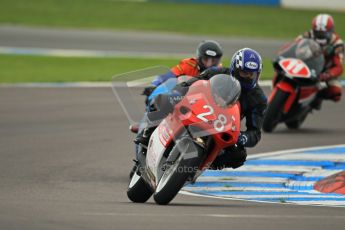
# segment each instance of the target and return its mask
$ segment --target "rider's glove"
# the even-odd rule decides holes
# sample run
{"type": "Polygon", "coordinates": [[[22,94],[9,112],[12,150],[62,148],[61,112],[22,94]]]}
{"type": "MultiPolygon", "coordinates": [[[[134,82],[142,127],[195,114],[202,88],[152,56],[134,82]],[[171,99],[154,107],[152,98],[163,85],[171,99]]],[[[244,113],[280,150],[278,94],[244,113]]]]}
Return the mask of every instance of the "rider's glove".
{"type": "Polygon", "coordinates": [[[245,134],[241,133],[238,138],[237,143],[237,145],[241,146],[245,146],[248,140],[248,138],[245,134]]]}
{"type": "Polygon", "coordinates": [[[156,87],[157,86],[152,85],[151,86],[145,87],[142,93],[142,95],[144,95],[148,96],[153,92],[156,87]]]}
{"type": "Polygon", "coordinates": [[[218,67],[212,66],[214,67],[211,67],[205,70],[201,73],[200,72],[199,78],[207,80],[218,73],[221,69],[222,68],[218,67]]]}
{"type": "Polygon", "coordinates": [[[324,73],[321,73],[319,77],[320,81],[324,81],[322,82],[330,80],[332,77],[330,74],[331,73],[326,72],[322,72],[324,73]]]}

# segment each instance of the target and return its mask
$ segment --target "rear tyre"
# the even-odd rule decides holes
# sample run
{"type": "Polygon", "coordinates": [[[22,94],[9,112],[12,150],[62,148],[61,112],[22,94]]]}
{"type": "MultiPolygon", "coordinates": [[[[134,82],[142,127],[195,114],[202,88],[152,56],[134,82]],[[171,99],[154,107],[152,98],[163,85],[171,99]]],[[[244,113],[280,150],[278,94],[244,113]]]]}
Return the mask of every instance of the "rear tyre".
{"type": "MultiPolygon", "coordinates": [[[[172,165],[165,171],[158,184],[154,195],[154,199],[157,204],[162,205],[167,205],[177,194],[183,186],[188,179],[194,176],[200,165],[203,159],[203,149],[197,145],[193,144],[197,150],[197,156],[189,159],[184,159],[185,154],[180,154],[180,155],[173,165],[172,165]]],[[[188,145],[192,143],[187,144],[187,149],[189,149],[188,145]]]]}
{"type": "Polygon", "coordinates": [[[138,203],[143,203],[147,201],[151,196],[153,192],[150,187],[146,183],[142,177],[138,174],[138,170],[136,165],[135,165],[130,174],[130,180],[127,191],[127,195],[129,199],[133,202],[138,203]]]}
{"type": "Polygon", "coordinates": [[[272,132],[280,121],[283,114],[283,108],[287,99],[289,95],[290,94],[278,89],[267,109],[264,120],[263,125],[263,130],[266,132],[272,132]]]}

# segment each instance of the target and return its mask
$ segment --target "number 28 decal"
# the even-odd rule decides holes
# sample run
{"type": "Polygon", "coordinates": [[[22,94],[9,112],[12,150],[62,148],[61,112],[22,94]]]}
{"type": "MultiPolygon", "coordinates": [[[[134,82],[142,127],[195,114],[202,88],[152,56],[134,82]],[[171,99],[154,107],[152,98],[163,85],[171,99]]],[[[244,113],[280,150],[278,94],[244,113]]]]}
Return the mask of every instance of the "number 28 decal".
{"type": "MultiPolygon", "coordinates": [[[[215,130],[219,132],[223,131],[227,122],[227,119],[225,115],[221,114],[219,114],[217,120],[214,121],[213,125],[215,130]]],[[[207,105],[202,106],[204,107],[202,108],[207,109],[209,110],[203,113],[198,114],[197,117],[198,118],[203,121],[205,122],[209,122],[209,120],[205,117],[214,114],[214,110],[211,106],[207,105]]]]}

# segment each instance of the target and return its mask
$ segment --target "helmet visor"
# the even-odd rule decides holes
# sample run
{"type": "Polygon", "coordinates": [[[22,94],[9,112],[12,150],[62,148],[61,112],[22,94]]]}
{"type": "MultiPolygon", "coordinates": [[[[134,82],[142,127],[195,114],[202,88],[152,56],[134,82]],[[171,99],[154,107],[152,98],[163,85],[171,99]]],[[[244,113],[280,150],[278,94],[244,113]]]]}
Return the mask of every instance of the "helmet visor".
{"type": "Polygon", "coordinates": [[[304,61],[308,60],[312,58],[318,57],[318,56],[322,55],[322,50],[319,45],[318,42],[310,39],[303,39],[298,42],[295,52],[295,57],[304,61]]]}
{"type": "Polygon", "coordinates": [[[316,40],[320,45],[324,45],[328,43],[327,42],[331,39],[332,33],[331,31],[320,31],[314,30],[315,41],[316,40]]]}
{"type": "Polygon", "coordinates": [[[258,75],[257,71],[251,71],[239,70],[239,80],[242,82],[250,84],[257,79],[258,75]]]}
{"type": "Polygon", "coordinates": [[[220,63],[220,58],[216,57],[204,57],[201,59],[203,66],[204,64],[205,68],[209,68],[214,66],[218,66],[220,63]]]}

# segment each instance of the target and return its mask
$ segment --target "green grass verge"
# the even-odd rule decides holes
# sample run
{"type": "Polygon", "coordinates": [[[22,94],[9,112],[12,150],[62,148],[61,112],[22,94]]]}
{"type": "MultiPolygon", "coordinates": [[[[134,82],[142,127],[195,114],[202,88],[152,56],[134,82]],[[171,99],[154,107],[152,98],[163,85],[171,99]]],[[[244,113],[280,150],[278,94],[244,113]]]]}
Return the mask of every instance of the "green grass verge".
{"type": "MultiPolygon", "coordinates": [[[[319,11],[298,10],[286,9],[274,7],[241,6],[229,5],[191,4],[159,2],[130,2],[105,0],[1,0],[0,15],[0,23],[47,26],[82,28],[102,28],[128,30],[166,31],[190,34],[202,34],[236,36],[270,37],[277,38],[293,38],[298,34],[309,28],[312,19],[319,11]]],[[[345,36],[345,14],[341,12],[332,12],[326,10],[322,12],[331,13],[334,17],[337,28],[341,35],[345,36]]]]}
{"type": "MultiPolygon", "coordinates": [[[[89,81],[110,81],[114,75],[140,69],[159,65],[164,66],[172,66],[178,63],[179,60],[175,59],[161,59],[127,58],[86,58],[31,56],[10,55],[0,55],[0,83],[38,82],[66,82],[89,81]]],[[[269,60],[264,60],[264,64],[263,79],[269,79],[272,75],[272,68],[269,60]]],[[[229,61],[230,60],[224,59],[224,66],[228,65],[229,61]]]]}

